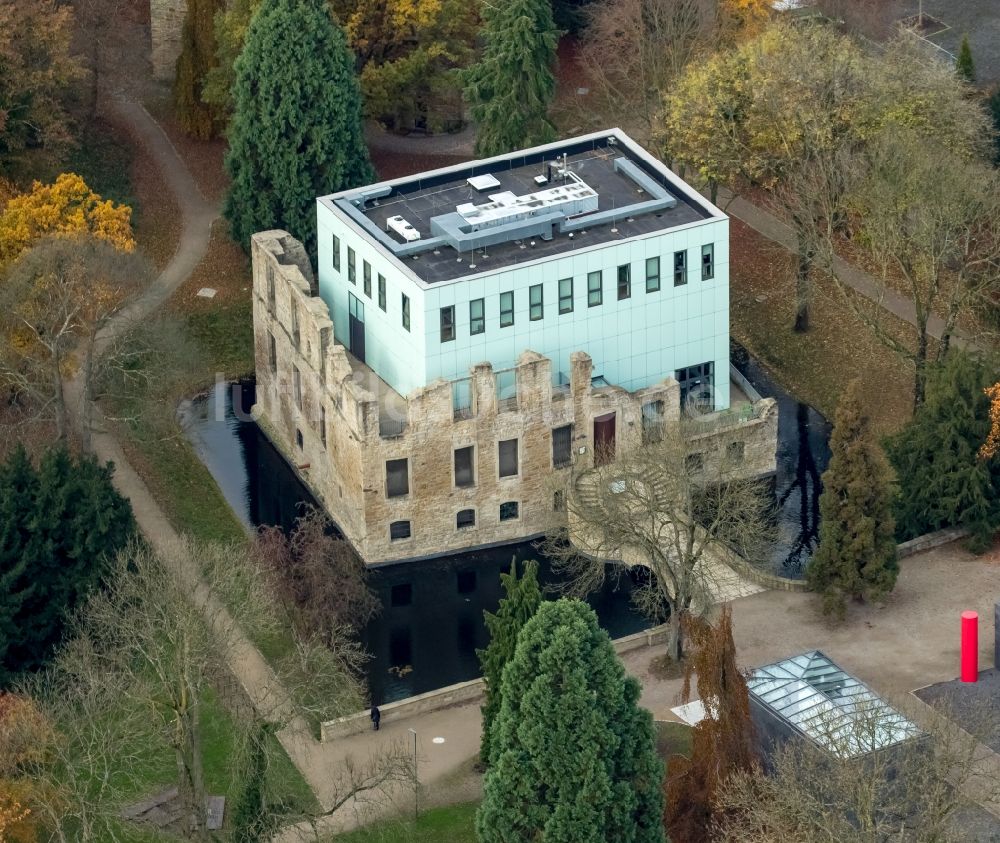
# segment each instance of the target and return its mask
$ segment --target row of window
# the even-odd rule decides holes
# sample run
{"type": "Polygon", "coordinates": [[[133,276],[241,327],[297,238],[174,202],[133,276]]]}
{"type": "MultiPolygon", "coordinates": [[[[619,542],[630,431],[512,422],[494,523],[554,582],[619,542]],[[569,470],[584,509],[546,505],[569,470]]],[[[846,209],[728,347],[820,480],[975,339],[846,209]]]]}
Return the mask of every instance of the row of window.
{"type": "MultiPolygon", "coordinates": [[[[455,488],[467,488],[476,486],[476,474],[475,445],[470,445],[455,449],[453,454],[454,484],[455,488]]],[[[410,493],[408,458],[386,460],[386,497],[391,498],[404,497],[410,493]]],[[[515,438],[497,442],[498,474],[499,479],[517,477],[519,473],[519,440],[515,438]]],[[[565,425],[552,429],[552,464],[555,469],[569,466],[571,459],[572,425],[565,425]]]]}
{"type": "MultiPolygon", "coordinates": [[[[384,275],[377,273],[377,305],[383,312],[387,312],[387,282],[384,275]]],[[[362,260],[362,288],[365,296],[372,299],[372,268],[368,260],[362,260]]],[[[356,286],[357,282],[356,253],[352,247],[347,247],[347,273],[349,282],[356,286]]],[[[409,298],[405,293],[401,293],[401,322],[404,329],[409,331],[411,327],[409,298]]],[[[332,235],[333,268],[339,272],[341,268],[341,245],[340,238],[336,235],[332,235]]]]}
{"type": "MultiPolygon", "coordinates": [[[[588,307],[600,306],[603,302],[603,272],[599,270],[587,274],[587,299],[588,307]]],[[[529,286],[529,321],[541,321],[544,317],[544,290],[543,283],[529,286]]],[[[573,277],[558,280],[558,314],[571,313],[574,308],[573,277]]],[[[440,339],[442,343],[456,339],[455,305],[440,308],[440,339]]],[[[480,298],[470,301],[470,336],[485,333],[485,300],[480,298]]],[[[499,327],[504,328],[514,325],[514,291],[500,292],[499,309],[499,327]]],[[[659,292],[660,288],[660,257],[653,257],[646,260],[645,288],[647,293],[659,292]]],[[[623,264],[617,268],[617,297],[618,301],[630,298],[632,294],[631,264],[623,264]]],[[[687,283],[687,250],[674,252],[674,286],[681,286],[687,283]]],[[[702,280],[714,279],[714,244],[707,244],[702,247],[702,280]]]]}
{"type": "MultiPolygon", "coordinates": [[[[390,541],[397,541],[412,538],[412,532],[411,522],[407,520],[398,520],[390,523],[389,528],[390,541]]],[[[500,504],[498,516],[500,523],[520,519],[519,502],[515,501],[508,501],[500,504]]],[[[476,511],[470,508],[461,510],[456,514],[456,531],[475,527],[476,521],[476,511]]]]}

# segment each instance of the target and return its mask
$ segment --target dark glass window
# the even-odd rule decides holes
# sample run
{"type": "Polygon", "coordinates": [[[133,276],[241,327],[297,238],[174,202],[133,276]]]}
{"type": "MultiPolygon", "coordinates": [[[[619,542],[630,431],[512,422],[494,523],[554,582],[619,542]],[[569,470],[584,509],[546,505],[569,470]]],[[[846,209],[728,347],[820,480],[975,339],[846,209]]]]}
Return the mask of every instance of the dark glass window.
{"type": "Polygon", "coordinates": [[[390,498],[403,496],[407,495],[409,491],[408,480],[408,459],[403,459],[386,460],[386,495],[390,498]]]}
{"type": "Polygon", "coordinates": [[[511,290],[511,292],[500,293],[500,328],[514,325],[514,294],[511,290]]]}
{"type": "Polygon", "coordinates": [[[356,257],[354,249],[349,246],[347,247],[348,279],[352,284],[356,284],[356,257]]]}
{"type": "Polygon", "coordinates": [[[529,321],[537,321],[543,319],[543,285],[532,285],[529,289],[529,321]]]}
{"type": "Polygon", "coordinates": [[[408,296],[404,292],[401,296],[402,325],[408,332],[410,329],[410,301],[408,296]]]}
{"type": "Polygon", "coordinates": [[[631,268],[629,263],[618,267],[617,272],[617,296],[618,300],[623,300],[631,297],[631,268]]]}
{"type": "Polygon", "coordinates": [[[364,294],[370,298],[372,293],[372,275],[371,266],[367,260],[363,260],[363,288],[364,294]]]}
{"type": "Polygon", "coordinates": [[[386,311],[387,307],[386,294],[386,279],[382,274],[378,274],[377,278],[378,290],[378,305],[381,310],[386,311]]]}
{"type": "Polygon", "coordinates": [[[456,518],[456,529],[461,529],[475,526],[475,509],[465,509],[458,512],[456,518]]]}
{"type": "Polygon", "coordinates": [[[518,502],[511,501],[502,503],[499,508],[499,519],[501,522],[509,520],[516,520],[519,516],[519,506],[518,502]]]}
{"type": "Polygon", "coordinates": [[[454,306],[448,306],[440,309],[440,334],[442,343],[455,340],[455,310],[454,306]]]}
{"type": "Polygon", "coordinates": [[[601,305],[603,300],[602,279],[602,271],[588,272],[588,307],[592,307],[601,305]]]}
{"type": "Polygon", "coordinates": [[[471,300],[469,305],[470,309],[470,335],[477,335],[485,332],[484,299],[480,298],[479,299],[471,300]]]}
{"type": "Polygon", "coordinates": [[[341,244],[340,239],[335,233],[332,237],[332,263],[333,267],[336,271],[340,271],[341,267],[341,244]]]}
{"type": "Polygon", "coordinates": [[[686,261],[687,251],[683,250],[674,253],[674,286],[680,286],[687,283],[687,276],[686,261]]]}
{"type": "Polygon", "coordinates": [[[714,244],[707,244],[702,246],[702,280],[710,280],[714,278],[714,244]]]}
{"type": "Polygon", "coordinates": [[[505,477],[516,476],[518,473],[518,439],[499,441],[498,451],[499,455],[499,477],[505,477]]]}
{"type": "Polygon", "coordinates": [[[646,260],[646,289],[647,293],[659,291],[660,287],[660,257],[653,257],[646,260]]]}
{"type": "Polygon", "coordinates": [[[411,537],[411,523],[407,520],[390,522],[390,539],[394,541],[397,540],[406,539],[411,537]]]}
{"type": "Polygon", "coordinates": [[[572,425],[567,425],[552,429],[552,435],[553,457],[553,466],[557,468],[568,466],[571,461],[571,451],[572,425]]]}
{"type": "Polygon", "coordinates": [[[475,485],[474,458],[474,446],[459,448],[454,451],[455,486],[459,487],[469,487],[475,485]]]}
{"type": "Polygon", "coordinates": [[[571,312],[573,311],[573,278],[559,279],[558,285],[559,287],[559,301],[558,305],[560,314],[571,312]]]}

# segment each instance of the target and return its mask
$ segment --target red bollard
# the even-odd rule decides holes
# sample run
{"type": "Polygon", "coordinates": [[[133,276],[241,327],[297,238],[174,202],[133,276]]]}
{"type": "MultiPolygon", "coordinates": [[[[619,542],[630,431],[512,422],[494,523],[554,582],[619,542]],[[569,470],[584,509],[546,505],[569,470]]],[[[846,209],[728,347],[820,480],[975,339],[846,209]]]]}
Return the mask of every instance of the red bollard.
{"type": "Polygon", "coordinates": [[[961,616],[961,682],[976,682],[978,678],[978,613],[973,611],[964,611],[961,616]]]}

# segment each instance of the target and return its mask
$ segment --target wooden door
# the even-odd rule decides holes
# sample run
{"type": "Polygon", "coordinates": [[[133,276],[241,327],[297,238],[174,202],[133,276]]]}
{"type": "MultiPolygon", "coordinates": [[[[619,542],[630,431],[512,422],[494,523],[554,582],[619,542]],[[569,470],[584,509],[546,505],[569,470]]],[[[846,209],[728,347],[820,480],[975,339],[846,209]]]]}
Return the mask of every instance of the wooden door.
{"type": "Polygon", "coordinates": [[[616,426],[616,414],[613,412],[594,418],[594,459],[595,465],[602,465],[612,462],[615,456],[616,426]]]}

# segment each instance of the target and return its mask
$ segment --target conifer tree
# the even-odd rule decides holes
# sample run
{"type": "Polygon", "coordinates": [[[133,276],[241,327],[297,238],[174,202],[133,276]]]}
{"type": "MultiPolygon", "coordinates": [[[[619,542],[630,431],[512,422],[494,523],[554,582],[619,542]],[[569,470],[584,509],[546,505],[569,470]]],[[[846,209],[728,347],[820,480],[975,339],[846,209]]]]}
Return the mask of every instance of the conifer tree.
{"type": "Polygon", "coordinates": [[[335,24],[325,0],[266,0],[250,23],[245,46],[236,63],[233,116],[225,165],[233,181],[224,207],[235,240],[246,248],[254,231],[283,227],[303,242],[315,260],[316,250],[316,197],[370,182],[374,177],[363,135],[361,99],[353,58],[341,28],[335,24]]]}
{"type": "Polygon", "coordinates": [[[477,650],[485,686],[485,704],[481,707],[483,719],[480,758],[483,764],[491,764],[491,730],[501,706],[502,696],[502,671],[514,654],[519,632],[536,611],[542,600],[537,578],[538,564],[532,560],[526,561],[522,576],[518,577],[516,558],[512,563],[510,574],[499,575],[506,597],[501,600],[496,613],[484,612],[485,623],[490,635],[490,642],[486,649],[477,650]]]}
{"type": "Polygon", "coordinates": [[[846,609],[845,598],[879,600],[893,590],[898,572],[897,555],[888,467],[873,434],[870,420],[861,403],[858,381],[852,381],[838,404],[830,445],[831,455],[829,466],[822,478],[823,490],[820,499],[820,515],[819,546],[807,570],[810,588],[822,596],[824,613],[843,618],[846,609]]]}
{"type": "Polygon", "coordinates": [[[559,32],[555,28],[550,0],[507,0],[507,2],[483,4],[484,27],[482,31],[483,51],[480,60],[462,75],[467,100],[477,126],[476,155],[491,156],[554,140],[555,132],[547,114],[555,89],[554,69],[559,32]]]}
{"type": "Polygon", "coordinates": [[[627,676],[593,610],[581,601],[563,599],[542,604],[520,633],[514,657],[503,671],[501,708],[494,727],[493,762],[485,777],[483,801],[477,813],[476,824],[479,843],[545,840],[549,843],[664,843],[662,787],[663,766],[656,753],[651,715],[637,705],[641,689],[634,678],[627,676]]]}
{"type": "Polygon", "coordinates": [[[173,91],[175,114],[184,131],[197,139],[206,140],[218,134],[222,127],[218,109],[204,100],[202,95],[207,74],[216,66],[215,15],[225,6],[221,0],[188,0],[187,12],[182,31],[181,52],[177,60],[173,91]]]}
{"type": "Polygon", "coordinates": [[[978,551],[986,548],[1000,524],[1000,458],[979,459],[978,450],[990,433],[990,398],[985,391],[996,379],[983,362],[966,353],[952,349],[943,363],[928,372],[927,397],[908,424],[887,442],[887,454],[896,474],[898,486],[894,504],[897,538],[907,540],[929,532],[950,527],[963,527],[972,530],[969,546],[978,551]]]}
{"type": "Polygon", "coordinates": [[[959,53],[956,60],[956,72],[964,79],[971,83],[975,83],[975,69],[971,49],[967,35],[964,35],[960,46],[959,53]]]}

